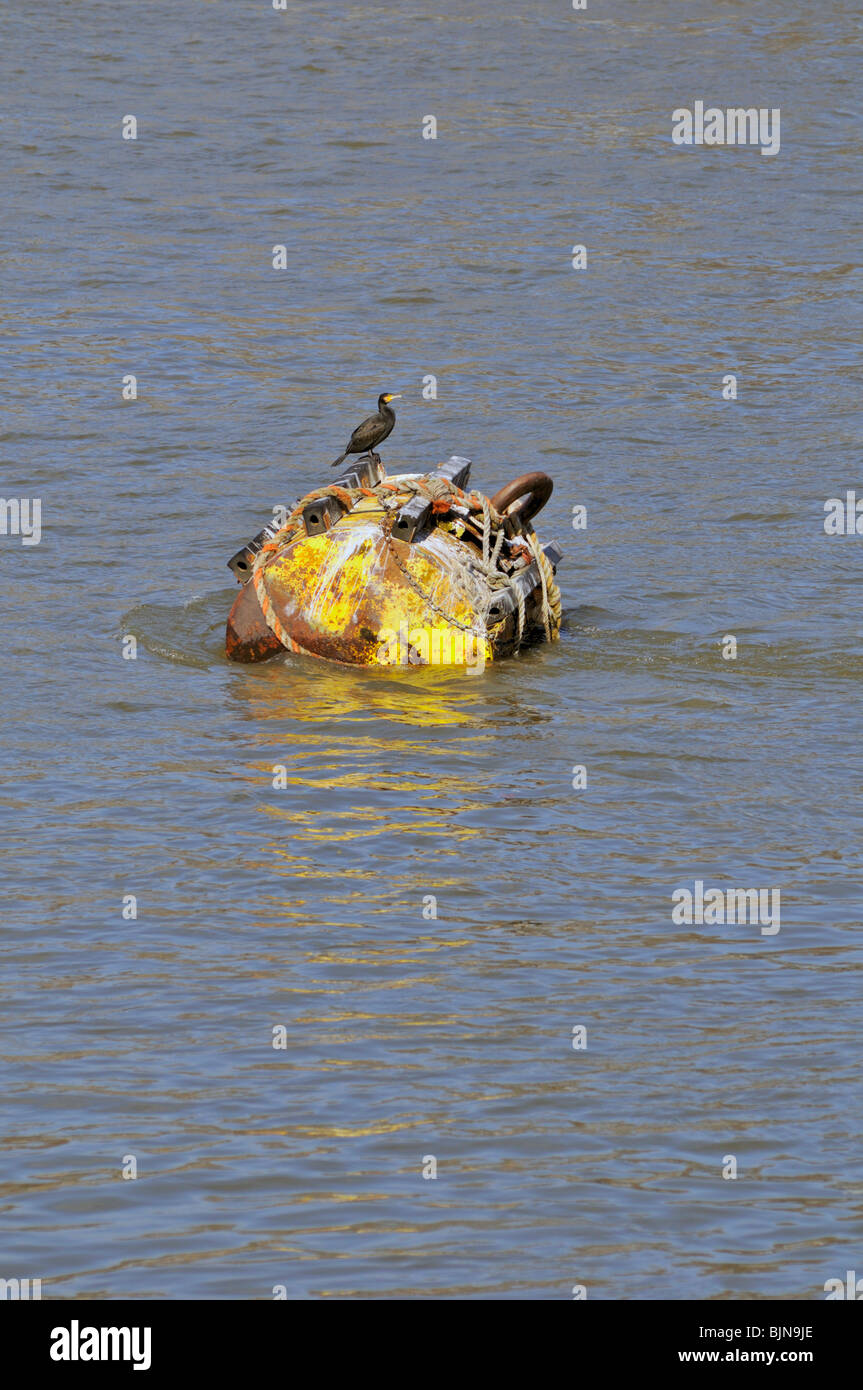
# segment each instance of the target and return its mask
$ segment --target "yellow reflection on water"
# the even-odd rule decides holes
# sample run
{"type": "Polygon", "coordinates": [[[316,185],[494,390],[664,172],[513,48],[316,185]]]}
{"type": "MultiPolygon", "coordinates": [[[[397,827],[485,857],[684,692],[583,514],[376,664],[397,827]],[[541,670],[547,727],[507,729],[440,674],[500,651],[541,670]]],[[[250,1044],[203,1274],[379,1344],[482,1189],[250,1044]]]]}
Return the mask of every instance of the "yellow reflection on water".
{"type": "Polygon", "coordinates": [[[485,694],[482,683],[493,678],[490,669],[481,675],[471,676],[462,668],[432,667],[389,669],[384,673],[360,667],[344,667],[310,657],[284,658],[256,667],[235,670],[231,688],[232,697],[243,703],[250,718],[264,720],[373,722],[379,719],[425,728],[474,725],[483,719],[485,694]]]}
{"type": "Polygon", "coordinates": [[[457,847],[483,837],[489,799],[495,799],[500,732],[495,709],[490,708],[490,673],[474,678],[461,669],[425,667],[380,672],[340,666],[312,658],[287,656],[261,666],[231,670],[227,697],[238,706],[244,732],[262,751],[247,761],[239,776],[247,785],[252,814],[243,830],[258,841],[254,855],[279,874],[292,910],[298,907],[298,889],[305,903],[358,910],[363,920],[393,909],[393,895],[402,898],[406,885],[396,866],[414,857],[420,845],[441,844],[441,868],[448,879],[457,847]],[[368,845],[368,864],[357,862],[368,845]]]}

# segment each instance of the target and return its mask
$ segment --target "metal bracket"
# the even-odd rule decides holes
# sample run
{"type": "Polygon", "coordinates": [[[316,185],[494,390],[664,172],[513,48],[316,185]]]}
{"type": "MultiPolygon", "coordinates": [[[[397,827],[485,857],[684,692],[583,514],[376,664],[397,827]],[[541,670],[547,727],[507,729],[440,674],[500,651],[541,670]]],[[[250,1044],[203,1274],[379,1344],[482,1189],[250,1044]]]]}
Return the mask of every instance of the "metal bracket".
{"type": "Polygon", "coordinates": [[[334,480],[337,484],[348,488],[373,487],[386,477],[386,471],[381,461],[367,454],[360,457],[355,464],[349,467],[346,472],[334,480]]]}
{"type": "Polygon", "coordinates": [[[251,576],[252,570],[255,557],[266,543],[273,539],[281,528],[273,522],[264,527],[253,540],[233,555],[226,564],[240,583],[245,583],[251,576]]]}
{"type": "Polygon", "coordinates": [[[409,543],[413,541],[416,535],[427,522],[432,510],[432,500],[418,494],[402,507],[393,520],[392,533],[393,538],[409,543]]]}
{"type": "MultiPolygon", "coordinates": [[[[427,523],[433,507],[432,501],[418,493],[398,511],[393,524],[392,533],[394,538],[410,543],[427,523]]],[[[461,456],[452,456],[428,477],[443,477],[458,489],[464,489],[470,475],[471,461],[461,456]]]]}
{"type": "Polygon", "coordinates": [[[555,572],[563,557],[563,553],[557,542],[551,541],[542,546],[543,553],[555,572]]]}
{"type": "Polygon", "coordinates": [[[444,463],[440,465],[437,471],[437,475],[446,477],[455,487],[464,490],[468,483],[471,467],[471,460],[462,456],[453,455],[444,463]]]}
{"type": "Polygon", "coordinates": [[[349,509],[338,498],[331,496],[324,496],[308,502],[303,509],[302,516],[307,536],[313,536],[325,533],[333,527],[349,509]]]}

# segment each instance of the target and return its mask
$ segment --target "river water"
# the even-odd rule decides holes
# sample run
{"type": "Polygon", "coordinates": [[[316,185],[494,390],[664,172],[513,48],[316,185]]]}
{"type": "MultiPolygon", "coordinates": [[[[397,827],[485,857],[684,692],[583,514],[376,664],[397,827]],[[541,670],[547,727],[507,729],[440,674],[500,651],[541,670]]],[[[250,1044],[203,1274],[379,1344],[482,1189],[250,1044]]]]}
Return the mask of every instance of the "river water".
{"type": "Polygon", "coordinates": [[[589,6],[438,0],[434,7],[220,0],[58,4],[12,0],[3,8],[3,495],[42,501],[41,543],[1,535],[5,887],[0,1130],[0,1277],[41,1277],[44,1298],[408,1297],[533,1298],[824,1298],[824,1280],[861,1268],[859,676],[862,539],[824,534],[824,502],[860,485],[859,13],[849,4],[589,0],[589,6]],[[316,485],[382,390],[404,393],[383,457],[392,471],[423,470],[454,451],[473,458],[473,483],[490,493],[518,473],[544,468],[557,484],[537,532],[562,544],[563,639],[472,677],[449,671],[355,672],[296,657],[245,669],[223,659],[224,620],[236,591],[224,562],[272,513],[316,485]],[[781,109],[782,149],[674,146],[670,113],[698,102],[781,109]],[[707,887],[780,890],[782,928],[673,922],[673,892],[707,887]]]}

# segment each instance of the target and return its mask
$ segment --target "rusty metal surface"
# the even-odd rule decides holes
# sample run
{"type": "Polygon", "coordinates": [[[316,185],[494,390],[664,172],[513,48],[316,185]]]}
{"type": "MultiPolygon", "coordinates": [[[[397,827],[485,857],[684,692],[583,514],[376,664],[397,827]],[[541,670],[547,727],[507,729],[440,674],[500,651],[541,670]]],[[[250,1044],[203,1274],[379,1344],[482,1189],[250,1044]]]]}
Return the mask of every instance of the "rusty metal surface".
{"type": "Polygon", "coordinates": [[[243,587],[233,605],[227,621],[226,632],[226,655],[233,661],[251,663],[265,660],[284,649],[267,624],[252,583],[248,582],[243,587]]]}
{"type": "MultiPolygon", "coordinates": [[[[266,560],[258,580],[264,605],[281,643],[266,621],[252,583],[245,586],[229,617],[226,647],[231,660],[263,661],[284,647],[340,663],[365,666],[388,664],[387,645],[393,633],[426,633],[433,650],[440,651],[445,634],[474,643],[486,662],[510,653],[518,646],[517,617],[506,604],[497,612],[488,632],[482,619],[489,600],[488,580],[470,564],[477,555],[476,541],[460,538],[475,529],[456,516],[416,535],[410,544],[393,533],[394,516],[415,498],[414,493],[396,491],[363,496],[325,532],[309,535],[302,530],[266,560]]],[[[525,586],[527,630],[541,623],[541,589],[525,586]]]]}
{"type": "Polygon", "coordinates": [[[300,537],[271,560],[264,570],[265,589],[281,626],[302,650],[343,663],[376,665],[385,634],[405,624],[409,627],[453,625],[471,629],[476,621],[476,608],[454,562],[449,566],[435,549],[410,545],[384,535],[376,517],[359,524],[340,524],[324,536],[300,537]]]}

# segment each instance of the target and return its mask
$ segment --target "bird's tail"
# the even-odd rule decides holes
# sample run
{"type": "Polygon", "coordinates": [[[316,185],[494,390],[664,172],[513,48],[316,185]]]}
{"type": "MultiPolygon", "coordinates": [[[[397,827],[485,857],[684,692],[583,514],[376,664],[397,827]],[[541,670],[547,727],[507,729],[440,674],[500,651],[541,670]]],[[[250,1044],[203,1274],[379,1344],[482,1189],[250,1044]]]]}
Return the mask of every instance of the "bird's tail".
{"type": "Polygon", "coordinates": [[[336,467],[342,464],[348,455],[348,450],[337,459],[331,464],[331,467],[336,467]]]}

